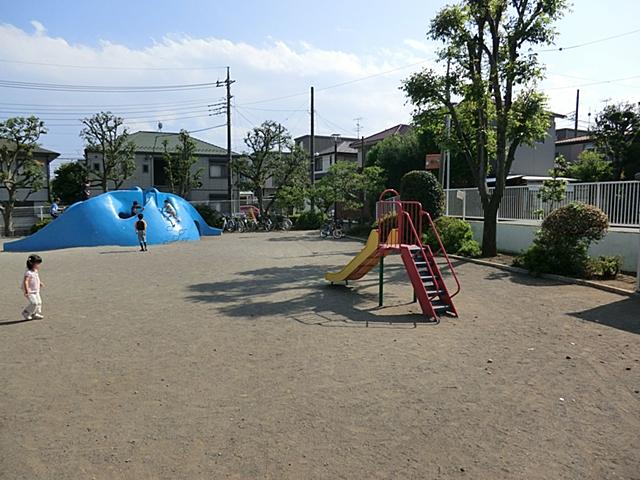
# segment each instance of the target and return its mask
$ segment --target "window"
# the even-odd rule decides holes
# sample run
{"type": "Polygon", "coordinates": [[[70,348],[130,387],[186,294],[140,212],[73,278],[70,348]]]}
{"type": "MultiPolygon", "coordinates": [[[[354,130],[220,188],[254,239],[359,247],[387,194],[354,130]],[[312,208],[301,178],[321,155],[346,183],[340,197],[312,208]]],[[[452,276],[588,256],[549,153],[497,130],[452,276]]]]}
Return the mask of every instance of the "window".
{"type": "Polygon", "coordinates": [[[149,173],[149,165],[147,164],[143,164],[142,168],[142,172],[145,173],[149,173]]]}
{"type": "Polygon", "coordinates": [[[93,170],[96,171],[100,171],[100,164],[96,162],[97,163],[93,163],[93,170]]]}
{"type": "Polygon", "coordinates": [[[225,164],[213,161],[210,161],[209,166],[209,178],[227,178],[227,165],[225,164]]]}
{"type": "Polygon", "coordinates": [[[323,159],[321,158],[317,158],[315,161],[315,171],[322,171],[323,169],[323,159]]]}

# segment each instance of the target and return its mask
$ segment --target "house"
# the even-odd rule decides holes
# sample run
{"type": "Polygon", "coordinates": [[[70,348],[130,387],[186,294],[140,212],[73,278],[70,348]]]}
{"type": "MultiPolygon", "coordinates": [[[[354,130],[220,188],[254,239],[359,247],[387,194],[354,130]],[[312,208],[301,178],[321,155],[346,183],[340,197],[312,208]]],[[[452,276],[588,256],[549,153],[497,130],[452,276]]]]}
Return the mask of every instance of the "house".
{"type": "MultiPolygon", "coordinates": [[[[51,178],[50,171],[50,165],[53,160],[61,155],[57,152],[43,148],[39,146],[33,150],[33,159],[41,165],[46,179],[44,188],[36,192],[31,193],[26,200],[24,200],[29,192],[24,189],[19,189],[17,197],[17,206],[31,206],[45,203],[50,201],[50,182],[51,178]]],[[[8,197],[7,191],[3,188],[0,191],[0,201],[6,201],[8,197]]],[[[0,142],[7,144],[5,140],[0,139],[0,142]]]]}
{"type": "Polygon", "coordinates": [[[350,146],[352,140],[342,140],[337,145],[335,144],[320,151],[316,155],[314,159],[314,181],[317,181],[325,175],[333,164],[343,161],[357,163],[358,161],[358,150],[350,146]]]}
{"type": "MultiPolygon", "coordinates": [[[[335,137],[331,135],[327,136],[323,135],[314,135],[314,149],[313,156],[310,150],[311,136],[309,135],[304,135],[294,139],[295,144],[306,152],[312,159],[316,155],[325,150],[334,147],[335,141],[335,137]]],[[[352,137],[341,137],[339,140],[347,142],[353,142],[359,139],[352,137]]]]}
{"type": "Polygon", "coordinates": [[[595,143],[589,131],[580,129],[576,130],[568,128],[563,128],[559,130],[558,128],[555,146],[556,156],[561,155],[570,163],[576,162],[579,156],[583,151],[595,149],[595,143]]]}
{"type": "Polygon", "coordinates": [[[351,148],[355,148],[357,151],[357,161],[360,166],[364,166],[366,162],[366,158],[369,151],[378,143],[388,137],[395,135],[404,135],[412,131],[412,126],[405,124],[399,124],[364,138],[353,141],[350,145],[351,148]]]}
{"type": "MultiPolygon", "coordinates": [[[[168,151],[174,153],[179,142],[179,133],[144,131],[139,131],[129,135],[129,140],[135,144],[135,158],[136,169],[132,176],[125,181],[121,188],[130,188],[137,186],[144,188],[154,187],[162,191],[168,191],[168,183],[165,175],[163,154],[164,150],[163,142],[167,142],[168,151]]],[[[229,168],[226,149],[196,138],[191,137],[195,144],[194,155],[197,161],[193,167],[193,172],[202,168],[201,186],[192,190],[187,197],[189,201],[206,201],[219,202],[218,208],[223,210],[222,205],[230,200],[228,189],[229,168]]],[[[87,147],[85,151],[85,161],[88,169],[100,171],[102,165],[101,154],[87,147]]],[[[237,153],[231,153],[236,158],[237,153]]]]}

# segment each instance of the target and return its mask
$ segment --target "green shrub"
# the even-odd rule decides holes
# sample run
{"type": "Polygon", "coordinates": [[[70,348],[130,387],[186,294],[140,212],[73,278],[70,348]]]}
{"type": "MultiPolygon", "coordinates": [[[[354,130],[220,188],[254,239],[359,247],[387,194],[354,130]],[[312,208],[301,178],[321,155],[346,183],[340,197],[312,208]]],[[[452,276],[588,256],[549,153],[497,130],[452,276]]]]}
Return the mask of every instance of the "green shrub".
{"type": "Polygon", "coordinates": [[[528,270],[532,273],[536,275],[548,273],[576,277],[585,277],[589,261],[589,257],[587,253],[588,247],[583,243],[573,244],[566,242],[551,242],[541,230],[536,236],[532,245],[514,260],[514,265],[528,270]]]}
{"type": "Polygon", "coordinates": [[[481,248],[479,243],[473,239],[469,239],[464,241],[456,253],[458,255],[472,258],[476,258],[481,256],[481,248]]]}
{"type": "MultiPolygon", "coordinates": [[[[464,220],[453,217],[440,217],[434,222],[445,250],[449,253],[470,257],[479,257],[481,253],[480,245],[473,238],[473,233],[470,224],[464,220]]],[[[429,245],[434,252],[440,248],[434,233],[428,226],[425,226],[426,232],[423,236],[423,242],[429,245]]]]}
{"type": "Polygon", "coordinates": [[[605,214],[595,206],[574,203],[554,210],[546,217],[542,224],[542,229],[537,233],[533,243],[528,249],[515,259],[513,264],[527,269],[534,274],[549,273],[577,277],[589,278],[600,275],[617,275],[619,268],[610,256],[601,261],[589,259],[588,250],[591,243],[604,237],[608,228],[608,220],[605,214]]]}
{"type": "Polygon", "coordinates": [[[326,215],[322,212],[309,210],[302,213],[296,217],[292,218],[293,223],[294,221],[293,230],[310,230],[319,229],[323,226],[327,219],[326,215]]]}
{"type": "Polygon", "coordinates": [[[587,267],[587,277],[589,278],[606,280],[609,279],[615,279],[620,272],[622,265],[622,259],[618,256],[600,256],[596,258],[590,258],[587,267]]]}
{"type": "Polygon", "coordinates": [[[401,180],[400,194],[403,201],[417,201],[421,203],[424,210],[430,214],[433,219],[440,217],[444,209],[444,193],[442,188],[435,176],[429,172],[424,170],[417,170],[406,173],[401,180]]]}
{"type": "Polygon", "coordinates": [[[45,218],[42,220],[37,222],[36,224],[32,225],[29,231],[29,234],[33,234],[40,230],[53,221],[53,219],[51,218],[45,218]]]}
{"type": "Polygon", "coordinates": [[[373,228],[371,224],[367,222],[361,222],[363,223],[353,224],[347,232],[350,235],[358,237],[367,237],[373,228]]]}
{"type": "MultiPolygon", "coordinates": [[[[457,253],[464,241],[473,240],[473,234],[470,224],[463,220],[453,217],[440,217],[434,222],[443,244],[447,252],[452,253],[457,253]]],[[[425,225],[426,235],[426,242],[432,249],[437,250],[439,247],[435,235],[428,225],[425,225]]]]}
{"type": "Polygon", "coordinates": [[[195,208],[209,226],[217,228],[223,228],[223,218],[222,214],[208,205],[204,204],[197,204],[193,206],[196,207],[195,208]]]}
{"type": "Polygon", "coordinates": [[[607,215],[595,206],[578,203],[572,203],[566,206],[561,207],[551,212],[545,219],[542,224],[542,229],[550,241],[557,242],[577,242],[584,241],[588,243],[602,239],[607,231],[609,225],[607,215]]]}

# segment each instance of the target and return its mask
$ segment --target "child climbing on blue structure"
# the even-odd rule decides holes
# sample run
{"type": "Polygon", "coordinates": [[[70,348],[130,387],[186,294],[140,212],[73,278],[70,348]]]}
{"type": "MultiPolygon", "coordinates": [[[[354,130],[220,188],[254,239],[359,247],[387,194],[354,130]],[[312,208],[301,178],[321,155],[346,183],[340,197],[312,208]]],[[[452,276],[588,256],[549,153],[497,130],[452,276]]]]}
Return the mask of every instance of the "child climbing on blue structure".
{"type": "Polygon", "coordinates": [[[173,219],[174,220],[179,223],[180,219],[178,218],[177,213],[174,207],[169,200],[170,199],[165,199],[164,202],[164,206],[162,210],[163,214],[169,219],[172,224],[172,226],[176,226],[173,222],[173,219]]]}

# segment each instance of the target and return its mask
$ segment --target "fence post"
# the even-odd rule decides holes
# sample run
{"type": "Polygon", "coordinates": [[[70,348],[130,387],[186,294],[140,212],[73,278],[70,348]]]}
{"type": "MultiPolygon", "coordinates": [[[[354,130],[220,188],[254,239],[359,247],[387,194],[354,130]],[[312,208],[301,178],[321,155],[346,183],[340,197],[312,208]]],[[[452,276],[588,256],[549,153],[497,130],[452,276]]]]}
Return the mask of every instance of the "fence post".
{"type": "Polygon", "coordinates": [[[601,186],[600,182],[597,182],[596,185],[596,199],[595,206],[598,208],[600,208],[600,200],[601,186]]]}
{"type": "Polygon", "coordinates": [[[639,294],[640,292],[640,227],[639,225],[638,234],[639,232],[638,239],[638,254],[637,252],[638,257],[636,275],[636,290],[639,294]]]}

